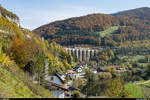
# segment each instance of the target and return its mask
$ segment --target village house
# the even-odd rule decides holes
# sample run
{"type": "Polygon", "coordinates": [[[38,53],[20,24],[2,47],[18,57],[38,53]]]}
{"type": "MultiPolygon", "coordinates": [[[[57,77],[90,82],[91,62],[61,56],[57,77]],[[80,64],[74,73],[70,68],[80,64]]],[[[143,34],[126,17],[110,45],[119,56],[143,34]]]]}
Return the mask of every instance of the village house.
{"type": "Polygon", "coordinates": [[[76,78],[76,72],[72,70],[67,70],[66,75],[67,76],[73,79],[74,78],[76,78]]]}
{"type": "Polygon", "coordinates": [[[74,70],[78,73],[81,73],[83,70],[83,66],[77,66],[77,68],[76,66],[74,70]]]}
{"type": "MultiPolygon", "coordinates": [[[[80,90],[73,87],[72,86],[72,81],[67,81],[69,82],[64,81],[64,76],[66,75],[63,76],[62,74],[58,73],[56,73],[53,77],[53,79],[51,75],[51,79],[51,83],[50,81],[51,85],[51,91],[55,97],[56,96],[58,98],[67,98],[65,97],[70,98],[71,96],[71,92],[75,90],[80,90]]],[[[67,72],[69,73],[67,74],[71,75],[71,78],[72,76],[75,72],[71,70],[67,72]]]]}
{"type": "MultiPolygon", "coordinates": [[[[55,73],[54,76],[50,76],[51,90],[51,91],[55,97],[56,96],[58,98],[65,98],[67,95],[67,97],[71,97],[71,92],[69,91],[79,90],[77,89],[72,87],[72,81],[65,82],[67,81],[65,79],[66,75],[59,73],[55,73]]],[[[68,74],[72,77],[74,77],[73,74],[74,76],[75,72],[71,70],[68,70],[68,74]]]]}
{"type": "Polygon", "coordinates": [[[49,76],[49,80],[50,78],[49,82],[54,83],[58,85],[61,85],[65,83],[65,75],[64,75],[60,73],[55,73],[54,76],[49,76]]]}
{"type": "Polygon", "coordinates": [[[76,78],[81,79],[79,78],[84,78],[85,77],[85,73],[83,71],[82,73],[78,73],[76,74],[76,78]]]}
{"type": "Polygon", "coordinates": [[[115,66],[115,69],[118,70],[128,70],[128,67],[126,65],[123,69],[121,66],[115,66]]]}
{"type": "Polygon", "coordinates": [[[57,72],[57,74],[56,72],[53,76],[49,76],[49,81],[51,84],[51,91],[55,97],[56,96],[58,98],[64,98],[65,96],[65,92],[69,90],[67,89],[66,89],[65,85],[64,85],[66,80],[65,79],[65,75],[57,72]]]}
{"type": "Polygon", "coordinates": [[[77,73],[79,73],[83,72],[83,69],[87,69],[88,68],[87,64],[81,63],[77,65],[74,69],[77,73]]]}

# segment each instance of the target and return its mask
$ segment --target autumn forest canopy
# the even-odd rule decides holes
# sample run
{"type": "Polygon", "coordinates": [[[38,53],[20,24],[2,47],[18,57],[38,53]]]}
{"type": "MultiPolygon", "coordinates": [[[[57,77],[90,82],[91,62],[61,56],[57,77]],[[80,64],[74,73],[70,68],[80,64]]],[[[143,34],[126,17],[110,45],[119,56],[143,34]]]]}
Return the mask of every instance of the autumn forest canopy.
{"type": "Polygon", "coordinates": [[[97,46],[108,46],[115,47],[118,45],[127,41],[132,41],[145,40],[149,39],[150,21],[149,17],[150,15],[148,12],[150,11],[150,8],[149,8],[143,7],[145,8],[140,8],[129,11],[126,11],[110,15],[108,14],[90,14],[86,16],[76,17],[60,21],[53,22],[49,24],[45,25],[42,26],[34,30],[35,33],[40,35],[49,41],[55,41],[60,44],[63,45],[69,46],[70,45],[76,45],[81,44],[97,46]]]}
{"type": "MultiPolygon", "coordinates": [[[[145,85],[141,85],[141,83],[136,84],[136,82],[149,82],[150,78],[150,12],[150,8],[147,7],[139,8],[112,14],[91,14],[84,16],[71,18],[59,21],[56,21],[42,26],[32,31],[21,27],[19,23],[19,17],[1,6],[0,7],[0,98],[47,98],[55,98],[53,91],[61,91],[61,90],[69,92],[67,95],[74,98],[96,96],[103,96],[112,98],[115,97],[121,98],[128,97],[134,97],[138,98],[143,97],[149,97],[150,85],[149,83],[145,85]],[[67,47],[70,48],[76,47],[85,48],[90,48],[87,50],[98,50],[98,53],[90,57],[88,61],[83,61],[78,57],[74,54],[69,53],[65,48],[67,47]],[[57,76],[62,74],[62,77],[59,77],[61,85],[55,84],[50,81],[54,80],[53,76],[57,76]],[[66,89],[65,86],[72,87],[66,89]],[[50,76],[47,81],[47,75],[50,76]],[[76,75],[75,79],[72,74],[76,75]],[[64,80],[61,79],[64,75],[64,80]]],[[[77,52],[82,56],[85,55],[81,53],[77,52]]]]}

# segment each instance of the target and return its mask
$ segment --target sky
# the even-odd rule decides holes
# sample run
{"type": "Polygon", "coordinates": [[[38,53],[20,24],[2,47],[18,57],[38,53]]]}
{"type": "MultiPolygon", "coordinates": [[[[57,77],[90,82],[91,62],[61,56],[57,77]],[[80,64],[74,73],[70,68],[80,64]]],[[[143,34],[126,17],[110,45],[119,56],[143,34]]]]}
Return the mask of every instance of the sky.
{"type": "Polygon", "coordinates": [[[88,14],[97,13],[101,13],[108,14],[115,13],[121,11],[126,10],[143,7],[150,7],[150,0],[0,0],[0,4],[5,8],[10,11],[16,14],[20,19],[20,23],[23,28],[26,28],[32,30],[41,26],[57,20],[61,20],[66,19],[72,17],[76,17],[83,16],[88,14]]]}

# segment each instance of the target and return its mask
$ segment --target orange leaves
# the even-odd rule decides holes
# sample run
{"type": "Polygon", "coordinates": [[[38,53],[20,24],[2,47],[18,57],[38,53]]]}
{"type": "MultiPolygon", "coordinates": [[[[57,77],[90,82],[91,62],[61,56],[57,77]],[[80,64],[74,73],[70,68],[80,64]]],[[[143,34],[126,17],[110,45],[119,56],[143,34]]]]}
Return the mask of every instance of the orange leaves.
{"type": "Polygon", "coordinates": [[[106,71],[111,72],[115,72],[115,70],[114,66],[108,66],[110,67],[106,67],[106,71]]]}
{"type": "Polygon", "coordinates": [[[12,52],[11,58],[15,60],[17,64],[18,63],[22,68],[26,63],[27,65],[27,62],[31,60],[34,55],[33,56],[35,50],[36,51],[37,50],[32,41],[28,40],[29,41],[25,40],[22,40],[16,37],[15,37],[12,44],[11,48],[11,52],[12,52]]]}
{"type": "Polygon", "coordinates": [[[16,37],[14,37],[13,43],[14,44],[12,45],[17,47],[23,43],[23,40],[20,39],[16,37]]]}

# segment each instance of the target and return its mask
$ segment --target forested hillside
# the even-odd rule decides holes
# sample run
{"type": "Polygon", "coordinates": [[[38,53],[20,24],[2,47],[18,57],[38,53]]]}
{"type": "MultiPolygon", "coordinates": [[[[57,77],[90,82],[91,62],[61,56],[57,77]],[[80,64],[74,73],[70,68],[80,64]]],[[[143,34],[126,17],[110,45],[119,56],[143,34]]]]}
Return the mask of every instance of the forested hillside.
{"type": "Polygon", "coordinates": [[[49,98],[53,98],[54,97],[51,92],[44,88],[47,86],[45,79],[44,81],[45,71],[44,73],[45,67],[45,61],[48,60],[49,64],[49,69],[50,69],[48,74],[52,75],[57,71],[63,73],[68,69],[72,69],[73,58],[69,55],[67,51],[65,51],[63,47],[59,45],[54,42],[50,44],[46,40],[42,40],[39,36],[33,34],[30,30],[24,29],[19,26],[18,25],[7,18],[6,15],[10,17],[11,18],[18,18],[16,15],[8,11],[4,8],[0,7],[0,13],[1,11],[2,15],[0,18],[0,98],[49,98]],[[27,72],[25,68],[31,61],[32,63],[27,72]],[[33,75],[37,74],[37,78],[33,80],[32,74],[33,75]],[[33,82],[37,81],[41,84],[35,83],[33,82]]]}
{"type": "Polygon", "coordinates": [[[144,7],[135,9],[124,11],[117,13],[111,15],[116,16],[127,16],[131,18],[136,18],[142,20],[147,24],[150,24],[149,21],[150,23],[150,15],[149,11],[150,13],[150,8],[146,7],[144,7]]]}
{"type": "Polygon", "coordinates": [[[49,24],[42,26],[38,28],[33,31],[34,33],[38,34],[46,39],[50,42],[55,41],[60,44],[63,45],[75,45],[80,44],[98,46],[115,46],[120,45],[120,42],[128,41],[143,40],[149,39],[149,34],[150,29],[149,20],[149,12],[150,12],[149,8],[141,8],[129,11],[111,15],[105,14],[92,14],[85,16],[77,17],[64,20],[60,21],[53,22],[49,24]],[[113,30],[113,27],[119,27],[115,29],[117,30],[113,30]],[[119,15],[124,15],[123,14],[127,16],[121,16],[119,15]],[[103,34],[107,34],[108,35],[103,35],[103,34]],[[143,15],[144,17],[141,16],[143,15]]]}

